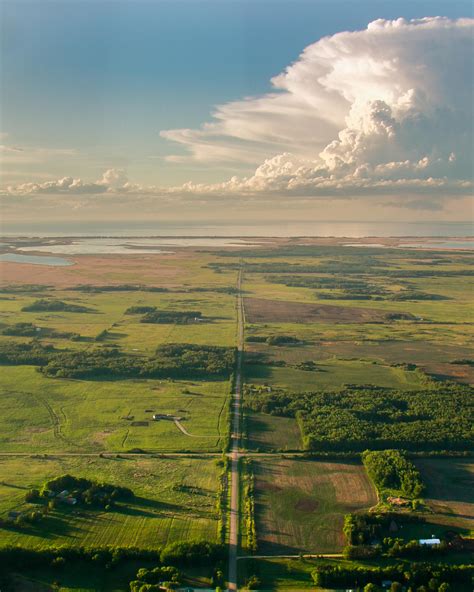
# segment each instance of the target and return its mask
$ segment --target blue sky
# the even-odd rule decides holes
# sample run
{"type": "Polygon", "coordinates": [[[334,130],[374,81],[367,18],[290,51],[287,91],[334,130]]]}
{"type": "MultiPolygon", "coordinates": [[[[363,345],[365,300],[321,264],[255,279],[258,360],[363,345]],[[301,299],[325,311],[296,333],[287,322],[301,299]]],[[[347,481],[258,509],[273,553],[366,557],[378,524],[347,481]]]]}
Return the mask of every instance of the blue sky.
{"type": "MultiPolygon", "coordinates": [[[[190,180],[196,183],[222,182],[234,174],[250,174],[260,162],[206,160],[202,158],[179,158],[193,150],[184,142],[173,142],[160,136],[160,131],[184,128],[195,130],[212,119],[213,107],[250,96],[260,96],[271,91],[271,79],[297,59],[303,49],[323,37],[346,31],[364,30],[374,19],[416,18],[437,15],[455,18],[472,16],[472,2],[462,0],[371,0],[168,0],[80,0],[47,1],[3,0],[0,6],[2,42],[1,107],[0,129],[5,144],[23,151],[8,156],[3,165],[3,183],[19,183],[55,179],[65,175],[93,181],[108,169],[125,169],[129,178],[141,183],[172,187],[190,180]]],[[[277,153],[269,150],[268,158],[277,153]]]]}
{"type": "MultiPolygon", "coordinates": [[[[85,0],[37,1],[7,0],[2,3],[3,60],[2,65],[2,127],[14,143],[94,151],[95,162],[81,162],[77,174],[87,174],[90,168],[128,164],[150,180],[156,175],[165,182],[187,179],[191,173],[182,167],[165,166],[158,158],[174,150],[157,134],[162,129],[197,126],[208,118],[214,104],[268,91],[270,79],[297,58],[302,49],[319,38],[339,31],[360,29],[376,18],[416,17],[437,14],[453,17],[468,16],[472,3],[464,1],[417,1],[301,0],[203,1],[198,0],[142,1],[85,0]],[[146,160],[148,156],[157,157],[152,166],[146,160]]],[[[225,171],[193,171],[193,178],[224,177],[225,171]]]]}

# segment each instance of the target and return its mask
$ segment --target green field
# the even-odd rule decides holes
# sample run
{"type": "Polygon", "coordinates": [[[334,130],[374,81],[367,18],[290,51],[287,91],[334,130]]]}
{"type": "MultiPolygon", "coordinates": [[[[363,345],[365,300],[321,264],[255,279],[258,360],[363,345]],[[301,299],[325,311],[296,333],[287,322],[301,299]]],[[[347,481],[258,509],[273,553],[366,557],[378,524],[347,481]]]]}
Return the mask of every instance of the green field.
{"type": "MultiPolygon", "coordinates": [[[[117,351],[127,360],[153,358],[158,347],[169,344],[234,347],[237,342],[236,286],[238,269],[242,267],[246,339],[243,375],[248,394],[254,389],[270,397],[289,396],[288,407],[303,393],[360,395],[360,408],[351,409],[352,416],[367,422],[367,433],[375,413],[369,403],[378,400],[381,424],[420,422],[427,420],[420,406],[407,418],[410,401],[443,392],[444,380],[473,385],[472,345],[474,321],[471,253],[348,248],[338,245],[318,245],[296,240],[269,242],[259,248],[216,250],[177,249],[168,255],[124,256],[76,256],[71,267],[26,270],[21,264],[7,264],[1,281],[0,346],[37,343],[69,352],[117,351]],[[141,322],[141,315],[126,313],[130,307],[154,307],[162,313],[201,313],[184,324],[176,321],[160,324],[141,322]],[[87,312],[21,310],[40,299],[85,307],[87,312]],[[32,323],[38,330],[31,336],[8,335],[17,323],[32,323]],[[400,411],[399,423],[394,421],[394,406],[400,411]],[[123,284],[135,284],[135,288],[116,289],[123,284]]],[[[6,525],[0,531],[0,545],[17,544],[27,547],[116,545],[155,549],[172,542],[194,539],[220,540],[217,496],[230,497],[217,461],[228,441],[231,376],[220,374],[157,379],[99,375],[84,379],[45,376],[32,364],[2,364],[0,378],[2,413],[0,417],[0,518],[34,508],[24,501],[26,491],[65,473],[133,488],[136,500],[109,510],[56,506],[37,526],[6,525]],[[154,413],[170,416],[155,421],[154,413]]],[[[301,426],[317,437],[319,416],[305,399],[294,415],[272,414],[276,407],[250,407],[251,395],[244,396],[242,451],[275,453],[253,457],[253,501],[259,554],[269,555],[266,559],[239,560],[241,581],[258,572],[264,590],[313,590],[311,572],[319,560],[274,558],[280,554],[340,553],[346,543],[342,531],[343,515],[369,509],[377,504],[376,493],[360,462],[343,459],[311,460],[289,454],[303,449],[301,426]]],[[[444,534],[450,529],[465,535],[473,532],[472,464],[469,460],[416,458],[426,487],[425,523],[403,532],[402,539],[444,534]]],[[[90,565],[76,575],[68,568],[57,574],[49,565],[28,574],[29,583],[18,578],[17,590],[50,592],[56,579],[65,592],[123,591],[139,565],[123,565],[115,573],[90,565]]],[[[187,572],[186,585],[210,587],[209,570],[187,572]]],[[[463,408],[466,418],[472,394],[465,386],[463,408]]],[[[241,516],[242,543],[246,537],[247,516],[241,516]]]]}
{"type": "Polygon", "coordinates": [[[227,400],[230,390],[228,381],[209,382],[153,380],[91,381],[47,378],[30,366],[2,367],[3,412],[0,418],[1,434],[1,450],[5,452],[29,452],[33,447],[36,452],[123,451],[138,448],[154,451],[201,450],[221,451],[227,423],[227,400]],[[182,425],[190,435],[185,434],[170,420],[152,421],[153,413],[171,414],[183,418],[182,425]]]}
{"type": "Polygon", "coordinates": [[[141,458],[57,457],[53,455],[46,457],[0,457],[0,514],[5,517],[10,511],[25,512],[35,508],[36,504],[28,504],[24,501],[26,492],[31,488],[39,488],[46,480],[65,474],[69,474],[132,488],[135,495],[133,502],[118,505],[117,509],[109,512],[102,510],[61,506],[50,513],[36,526],[2,528],[1,544],[18,544],[24,546],[72,545],[97,546],[105,545],[134,546],[153,549],[173,541],[200,538],[215,541],[217,529],[216,500],[218,468],[214,460],[178,458],[161,459],[155,458],[141,458]]]}

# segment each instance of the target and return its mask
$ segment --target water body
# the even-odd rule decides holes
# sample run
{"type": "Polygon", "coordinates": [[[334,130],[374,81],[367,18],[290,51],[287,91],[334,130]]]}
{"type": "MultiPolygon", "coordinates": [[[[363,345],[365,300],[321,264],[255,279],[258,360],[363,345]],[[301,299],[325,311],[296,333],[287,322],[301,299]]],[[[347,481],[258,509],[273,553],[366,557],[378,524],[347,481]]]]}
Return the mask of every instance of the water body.
{"type": "Polygon", "coordinates": [[[402,247],[414,248],[437,249],[453,249],[474,250],[474,241],[457,241],[453,240],[451,241],[435,241],[416,243],[405,243],[402,247]]]}
{"type": "Polygon", "coordinates": [[[470,237],[474,235],[472,222],[349,222],[316,220],[312,221],[299,221],[248,224],[212,223],[192,222],[188,223],[144,222],[82,222],[42,223],[11,223],[3,225],[3,236],[12,236],[63,237],[68,236],[81,237],[158,237],[218,237],[222,238],[239,237],[340,237],[354,238],[371,237],[410,237],[414,238],[427,237],[470,237]]]}
{"type": "Polygon", "coordinates": [[[465,241],[458,240],[444,241],[438,241],[426,240],[428,241],[413,243],[408,243],[402,242],[397,245],[386,245],[378,243],[347,243],[343,246],[350,247],[377,248],[393,249],[396,248],[402,249],[407,248],[415,248],[437,250],[454,250],[458,249],[467,250],[474,250],[474,241],[465,240],[465,241]]]}
{"type": "Polygon", "coordinates": [[[0,255],[0,261],[31,264],[37,265],[56,266],[69,266],[75,264],[71,261],[58,257],[40,256],[30,255],[26,255],[14,253],[4,253],[0,255]]]}
{"type": "Polygon", "coordinates": [[[92,255],[109,254],[168,254],[174,251],[164,250],[160,247],[238,247],[253,246],[253,244],[243,240],[219,238],[194,238],[145,238],[141,239],[101,238],[73,238],[69,244],[52,244],[33,246],[17,246],[18,250],[24,252],[30,251],[56,253],[72,255],[88,254],[92,255]]]}

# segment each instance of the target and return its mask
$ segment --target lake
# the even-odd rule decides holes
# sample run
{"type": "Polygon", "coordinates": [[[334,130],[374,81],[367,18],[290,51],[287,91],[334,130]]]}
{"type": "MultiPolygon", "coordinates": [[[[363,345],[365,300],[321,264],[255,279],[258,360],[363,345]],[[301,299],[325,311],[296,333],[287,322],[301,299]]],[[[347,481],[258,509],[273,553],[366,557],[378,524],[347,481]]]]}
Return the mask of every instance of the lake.
{"type": "Polygon", "coordinates": [[[26,255],[14,253],[4,253],[0,255],[0,261],[16,263],[21,263],[38,265],[55,266],[69,266],[75,264],[71,261],[58,257],[40,256],[30,255],[26,255]]]}

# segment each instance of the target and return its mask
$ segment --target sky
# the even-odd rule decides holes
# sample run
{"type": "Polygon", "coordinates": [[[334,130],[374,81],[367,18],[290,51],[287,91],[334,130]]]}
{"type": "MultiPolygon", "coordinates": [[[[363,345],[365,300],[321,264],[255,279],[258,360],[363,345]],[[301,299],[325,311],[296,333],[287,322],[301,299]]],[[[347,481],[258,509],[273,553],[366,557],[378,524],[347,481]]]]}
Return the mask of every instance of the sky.
{"type": "Polygon", "coordinates": [[[4,220],[18,221],[32,215],[37,220],[165,219],[242,220],[316,219],[359,220],[464,220],[472,218],[473,3],[459,0],[214,0],[59,0],[1,0],[0,125],[0,206],[4,220]]]}

